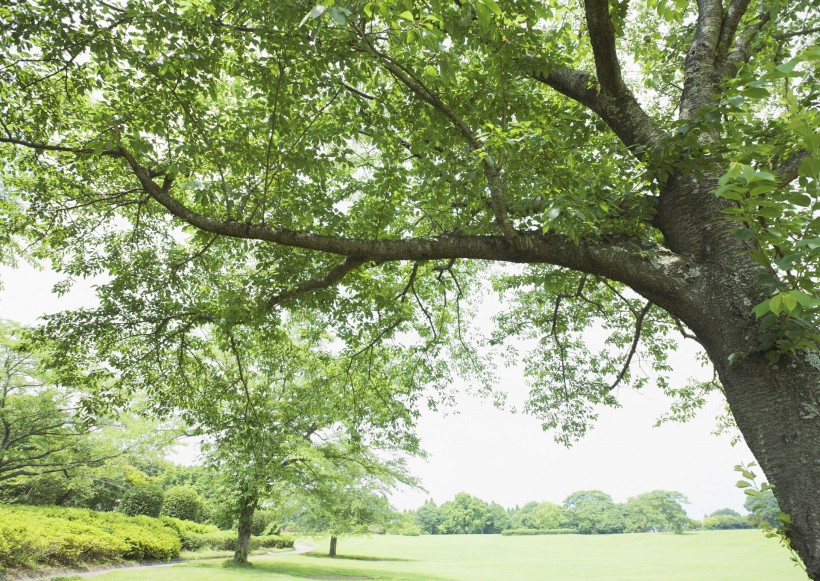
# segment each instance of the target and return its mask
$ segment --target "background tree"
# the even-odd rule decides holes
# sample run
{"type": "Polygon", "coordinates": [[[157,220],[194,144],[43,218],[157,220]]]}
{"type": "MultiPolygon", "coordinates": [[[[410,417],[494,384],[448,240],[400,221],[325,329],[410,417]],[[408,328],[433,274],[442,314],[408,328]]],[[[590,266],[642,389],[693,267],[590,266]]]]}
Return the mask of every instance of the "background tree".
{"type": "Polygon", "coordinates": [[[749,496],[744,503],[744,508],[753,515],[750,519],[749,523],[755,526],[765,521],[773,527],[779,527],[783,525],[781,518],[782,514],[780,508],[774,495],[770,487],[761,491],[761,497],[755,497],[749,496]]]}
{"type": "MultiPolygon", "coordinates": [[[[69,277],[107,272],[111,282],[101,287],[102,309],[54,323],[92,336],[100,320],[140,318],[144,332],[173,341],[208,325],[268,327],[283,304],[316,311],[339,335],[366,344],[409,337],[434,346],[452,338],[468,362],[458,324],[466,284],[485,260],[530,265],[506,270],[496,283],[511,311],[499,320],[499,333],[537,337],[539,345],[524,357],[533,388],[527,410],[568,443],[586,432],[600,405],[617,405],[617,386],[644,383],[629,370],[638,353],[662,370],[673,332],[698,339],[714,365],[733,416],[792,523],[789,534],[813,578],[820,578],[820,514],[812,498],[819,485],[820,397],[818,268],[820,148],[816,135],[818,13],[809,0],[610,4],[602,0],[585,0],[578,5],[539,0],[502,5],[488,0],[406,5],[354,1],[342,7],[261,1],[95,5],[63,0],[12,4],[0,37],[2,59],[4,207],[11,213],[0,242],[26,236],[69,277]],[[608,334],[602,350],[590,353],[582,331],[596,324],[608,334]],[[230,271],[232,284],[207,284],[230,271]]],[[[437,348],[419,349],[419,372],[430,375],[437,348]]],[[[121,324],[117,340],[127,343],[135,329],[121,324]]]]}
{"type": "Polygon", "coordinates": [[[681,504],[689,503],[685,496],[678,492],[657,490],[641,494],[633,498],[629,498],[623,507],[626,532],[667,531],[682,533],[689,523],[689,519],[681,504]]]}
{"type": "Polygon", "coordinates": [[[453,500],[443,503],[439,508],[441,520],[439,527],[440,532],[447,534],[479,534],[484,533],[487,527],[492,524],[492,515],[488,504],[483,500],[464,492],[456,494],[453,500]]]}
{"type": "Polygon", "coordinates": [[[572,494],[564,500],[563,507],[567,512],[569,526],[584,534],[602,534],[623,532],[625,524],[621,508],[613,502],[609,495],[600,491],[594,490],[592,491],[579,491],[572,494]]]}
{"type": "Polygon", "coordinates": [[[424,504],[415,511],[415,517],[418,524],[423,531],[430,534],[437,534],[440,532],[439,527],[441,523],[441,514],[439,508],[432,499],[427,499],[424,504]]]}

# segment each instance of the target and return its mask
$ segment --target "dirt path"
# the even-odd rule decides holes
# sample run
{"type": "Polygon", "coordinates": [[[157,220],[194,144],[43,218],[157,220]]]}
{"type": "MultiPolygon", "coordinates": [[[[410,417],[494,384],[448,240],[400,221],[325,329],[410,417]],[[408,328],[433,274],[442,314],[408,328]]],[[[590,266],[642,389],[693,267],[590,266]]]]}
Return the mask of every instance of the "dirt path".
{"type": "MultiPolygon", "coordinates": [[[[188,561],[182,560],[176,560],[171,562],[117,565],[106,565],[94,566],[84,569],[76,569],[58,570],[39,573],[31,573],[12,575],[4,578],[0,573],[0,581],[19,581],[46,580],[58,577],[71,577],[92,578],[109,572],[123,570],[140,570],[169,567],[179,564],[192,563],[203,561],[225,560],[225,556],[214,558],[188,561]]],[[[293,550],[253,555],[257,557],[302,554],[315,550],[316,546],[294,543],[293,550]]]]}

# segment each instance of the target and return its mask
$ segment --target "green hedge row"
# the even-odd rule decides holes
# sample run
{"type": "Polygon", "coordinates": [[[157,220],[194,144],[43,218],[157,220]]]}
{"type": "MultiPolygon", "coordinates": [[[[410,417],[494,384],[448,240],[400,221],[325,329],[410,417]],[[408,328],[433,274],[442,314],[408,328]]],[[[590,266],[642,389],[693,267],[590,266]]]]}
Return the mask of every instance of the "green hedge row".
{"type": "MultiPolygon", "coordinates": [[[[216,527],[168,517],[153,518],[145,516],[130,517],[119,513],[93,511],[89,509],[12,505],[0,505],[0,571],[36,569],[47,567],[73,567],[96,563],[109,563],[127,561],[166,561],[178,556],[181,549],[195,550],[203,548],[234,550],[236,545],[236,531],[220,531],[216,527]]],[[[293,546],[293,538],[277,535],[252,537],[251,548],[285,548],[293,546]]]]}
{"type": "Polygon", "coordinates": [[[501,535],[508,536],[517,536],[540,535],[551,535],[574,534],[578,534],[577,529],[562,528],[557,529],[514,529],[502,531],[501,535]]]}
{"type": "MultiPolygon", "coordinates": [[[[237,536],[236,531],[216,531],[203,534],[195,533],[188,533],[183,536],[182,541],[183,549],[194,551],[203,549],[224,550],[236,550],[237,536]]],[[[267,548],[293,548],[294,538],[288,535],[271,535],[251,536],[250,549],[267,548]]]]}

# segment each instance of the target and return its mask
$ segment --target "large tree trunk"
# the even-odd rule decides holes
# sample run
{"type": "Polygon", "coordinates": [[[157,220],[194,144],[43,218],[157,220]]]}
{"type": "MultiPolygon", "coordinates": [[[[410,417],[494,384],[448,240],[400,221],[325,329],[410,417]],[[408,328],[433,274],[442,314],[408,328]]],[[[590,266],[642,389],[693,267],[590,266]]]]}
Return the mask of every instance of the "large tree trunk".
{"type": "Polygon", "coordinates": [[[759,323],[751,313],[752,307],[769,296],[770,290],[759,281],[765,270],[751,259],[748,248],[733,236],[735,226],[720,217],[719,200],[713,195],[714,179],[701,184],[673,184],[662,198],[657,221],[674,251],[691,259],[687,282],[690,291],[685,298],[647,296],[684,321],[694,332],[715,366],[736,423],[769,482],[775,486],[774,492],[782,510],[790,516],[792,522],[787,531],[792,546],[802,558],[812,579],[820,579],[820,506],[817,501],[817,484],[820,480],[820,352],[804,350],[784,354],[774,367],[759,349],[760,332],[759,323]]]}
{"type": "Polygon", "coordinates": [[[334,559],[337,555],[337,537],[335,536],[331,536],[330,538],[329,557],[334,557],[334,559]]]}
{"type": "Polygon", "coordinates": [[[238,523],[237,536],[237,544],[233,559],[233,562],[237,564],[247,564],[250,547],[250,543],[253,515],[256,509],[257,499],[253,497],[244,497],[240,502],[238,523]]]}

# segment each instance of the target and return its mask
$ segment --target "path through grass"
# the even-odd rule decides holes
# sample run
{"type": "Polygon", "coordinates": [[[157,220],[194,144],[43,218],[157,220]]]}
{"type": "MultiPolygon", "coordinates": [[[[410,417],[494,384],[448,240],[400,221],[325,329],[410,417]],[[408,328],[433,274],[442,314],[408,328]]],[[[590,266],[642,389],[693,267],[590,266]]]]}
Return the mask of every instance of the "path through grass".
{"type": "MultiPolygon", "coordinates": [[[[358,579],[402,581],[576,581],[594,579],[598,581],[704,581],[806,581],[806,576],[790,562],[788,555],[773,539],[766,539],[758,530],[701,532],[682,535],[664,534],[633,534],[629,535],[513,537],[470,535],[406,537],[384,536],[339,540],[340,559],[303,555],[252,558],[253,567],[248,569],[225,568],[221,562],[195,563],[154,570],[112,572],[96,578],[105,581],[230,581],[333,579],[352,581],[358,579]],[[356,554],[360,558],[344,558],[356,554]]],[[[324,548],[322,539],[312,543],[324,548]]]]}

